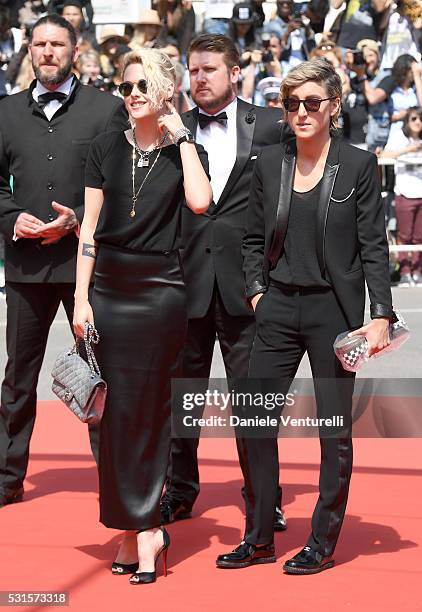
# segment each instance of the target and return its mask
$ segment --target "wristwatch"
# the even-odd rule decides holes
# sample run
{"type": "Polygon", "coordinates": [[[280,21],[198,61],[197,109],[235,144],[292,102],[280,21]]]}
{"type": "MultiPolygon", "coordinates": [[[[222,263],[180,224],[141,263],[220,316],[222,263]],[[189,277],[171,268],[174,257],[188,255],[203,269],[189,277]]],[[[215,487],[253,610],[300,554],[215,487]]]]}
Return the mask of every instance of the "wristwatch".
{"type": "Polygon", "coordinates": [[[176,131],[173,137],[174,141],[177,146],[180,146],[181,143],[186,142],[191,143],[195,143],[195,140],[190,130],[186,127],[182,127],[176,131]]]}

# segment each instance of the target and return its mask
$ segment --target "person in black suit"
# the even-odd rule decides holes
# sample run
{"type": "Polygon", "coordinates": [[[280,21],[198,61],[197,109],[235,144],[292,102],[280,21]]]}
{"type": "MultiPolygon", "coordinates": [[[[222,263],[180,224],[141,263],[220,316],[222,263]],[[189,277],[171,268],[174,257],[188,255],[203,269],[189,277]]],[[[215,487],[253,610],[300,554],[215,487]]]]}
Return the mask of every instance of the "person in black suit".
{"type": "MultiPolygon", "coordinates": [[[[332,135],[340,109],[341,81],[329,62],[320,58],[302,64],[291,71],[283,82],[280,94],[289,123],[296,137],[284,146],[276,145],[265,148],[256,163],[249,202],[247,229],[243,245],[246,294],[256,312],[257,330],[250,361],[249,377],[258,381],[271,378],[277,381],[277,391],[286,394],[304,353],[308,352],[314,381],[318,418],[343,417],[344,425],[336,429],[320,428],[321,460],[319,498],[312,517],[312,532],[305,547],[283,566],[284,572],[300,574],[316,573],[333,566],[333,554],[344,517],[352,468],[351,410],[354,379],[354,373],[343,370],[333,351],[333,342],[338,334],[351,328],[367,337],[371,354],[389,344],[388,327],[392,311],[388,264],[388,252],[376,157],[372,154],[350,146],[332,135]],[[371,322],[363,327],[366,282],[369,290],[371,322]]],[[[245,490],[252,501],[244,542],[233,551],[218,556],[217,567],[230,568],[275,561],[273,540],[272,509],[276,499],[278,475],[277,426],[262,430],[263,437],[244,439],[250,470],[245,490]]],[[[280,410],[271,415],[279,422],[280,410]]]]}
{"type": "Polygon", "coordinates": [[[6,98],[0,105],[0,229],[6,240],[7,343],[8,359],[1,395],[0,428],[0,506],[21,500],[28,459],[30,439],[36,415],[36,386],[45,351],[49,329],[61,302],[72,324],[78,225],[83,216],[85,163],[90,143],[95,136],[107,130],[127,128],[127,114],[121,101],[109,95],[81,85],[71,71],[72,65],[78,54],[74,29],[66,20],[57,15],[49,15],[40,19],[33,27],[29,50],[36,78],[28,90],[6,98]],[[11,174],[14,180],[12,193],[10,186],[11,174]]]}
{"type": "MultiPolygon", "coordinates": [[[[254,317],[244,298],[244,287],[242,269],[241,244],[245,226],[247,202],[253,167],[262,146],[278,142],[286,125],[280,125],[281,114],[279,110],[263,109],[244,102],[235,95],[240,71],[238,51],[230,39],[222,35],[204,34],[194,39],[189,49],[188,60],[191,94],[197,106],[182,116],[184,123],[208,152],[214,200],[206,214],[194,215],[186,206],[183,212],[182,223],[183,264],[187,291],[189,325],[184,355],[183,378],[209,378],[216,334],[219,341],[228,378],[246,378],[255,328],[254,317]]],[[[164,522],[188,517],[199,492],[199,479],[197,453],[199,438],[173,438],[166,491],[162,501],[162,516],[164,522]]],[[[281,491],[276,504],[275,523],[277,529],[284,530],[286,526],[281,507],[281,491]]],[[[240,464],[244,470],[241,446],[239,449],[240,464]]]]}

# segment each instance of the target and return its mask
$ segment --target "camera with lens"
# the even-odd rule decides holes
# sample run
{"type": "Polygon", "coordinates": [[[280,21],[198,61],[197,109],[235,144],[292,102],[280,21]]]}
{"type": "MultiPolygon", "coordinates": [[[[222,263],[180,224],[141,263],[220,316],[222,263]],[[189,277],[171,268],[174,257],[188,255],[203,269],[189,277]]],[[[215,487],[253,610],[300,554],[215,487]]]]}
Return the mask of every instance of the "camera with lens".
{"type": "Polygon", "coordinates": [[[262,36],[262,46],[263,50],[262,55],[262,62],[265,63],[269,63],[273,61],[273,55],[270,49],[270,40],[271,36],[267,33],[263,33],[262,36]]]}
{"type": "Polygon", "coordinates": [[[103,91],[110,91],[113,87],[113,83],[111,79],[103,77],[100,75],[93,79],[88,76],[85,74],[81,76],[81,84],[88,85],[103,91]]]}
{"type": "Polygon", "coordinates": [[[354,50],[352,51],[353,57],[353,64],[356,66],[362,66],[366,64],[363,52],[359,50],[354,50]]]}

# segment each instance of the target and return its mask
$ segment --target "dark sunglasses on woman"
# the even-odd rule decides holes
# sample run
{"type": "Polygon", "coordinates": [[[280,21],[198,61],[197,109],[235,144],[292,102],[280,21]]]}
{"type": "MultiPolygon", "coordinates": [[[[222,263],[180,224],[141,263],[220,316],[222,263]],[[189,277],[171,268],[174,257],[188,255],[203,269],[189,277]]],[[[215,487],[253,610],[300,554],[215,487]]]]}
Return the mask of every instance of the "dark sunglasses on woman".
{"type": "Polygon", "coordinates": [[[129,81],[125,81],[120,84],[118,88],[121,95],[125,97],[129,96],[132,92],[135,85],[142,94],[146,94],[148,87],[146,79],[141,79],[134,83],[129,81]]]}
{"type": "Polygon", "coordinates": [[[332,100],[336,97],[329,97],[324,99],[316,98],[308,98],[303,100],[296,98],[286,98],[282,100],[284,108],[288,112],[295,112],[299,110],[300,103],[304,103],[303,104],[307,112],[318,112],[323,101],[332,100]]]}

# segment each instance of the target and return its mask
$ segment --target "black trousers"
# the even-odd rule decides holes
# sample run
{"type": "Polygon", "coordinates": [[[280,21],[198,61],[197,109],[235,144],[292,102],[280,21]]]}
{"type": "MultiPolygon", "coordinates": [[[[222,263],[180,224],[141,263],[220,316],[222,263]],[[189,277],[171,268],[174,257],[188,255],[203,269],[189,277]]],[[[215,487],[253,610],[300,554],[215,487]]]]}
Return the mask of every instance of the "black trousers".
{"type": "MultiPolygon", "coordinates": [[[[319,496],[312,518],[312,531],[306,544],[324,555],[332,554],[338,538],[345,513],[352,467],[352,444],[350,424],[354,381],[354,374],[343,370],[333,351],[333,343],[338,333],[348,330],[348,324],[332,290],[301,290],[270,285],[269,289],[259,301],[255,312],[257,328],[256,336],[251,354],[249,377],[257,379],[278,379],[286,382],[277,387],[278,392],[287,393],[290,380],[294,377],[305,351],[309,356],[314,382],[318,418],[328,418],[333,415],[343,416],[348,425],[346,431],[335,437],[320,437],[321,455],[319,496]]],[[[245,539],[249,544],[267,544],[273,541],[273,516],[277,493],[279,466],[277,440],[275,436],[271,438],[244,438],[240,441],[247,468],[244,472],[246,492],[247,508],[245,539]]]]}
{"type": "MultiPolygon", "coordinates": [[[[7,310],[7,326],[6,335],[8,359],[1,391],[0,422],[0,492],[7,493],[22,486],[27,470],[29,454],[29,446],[36,416],[37,388],[39,374],[45,353],[49,331],[60,304],[62,302],[72,329],[75,284],[69,283],[20,283],[6,282],[7,310]]],[[[90,428],[91,445],[95,457],[97,453],[97,428],[90,428]]]]}
{"type": "MultiPolygon", "coordinates": [[[[183,359],[183,378],[209,378],[216,335],[219,341],[226,372],[227,378],[247,378],[249,359],[255,331],[255,320],[253,316],[232,316],[226,311],[217,287],[215,287],[211,303],[205,317],[196,319],[189,319],[187,336],[183,359]]],[[[176,500],[184,502],[185,506],[192,507],[200,491],[197,453],[199,438],[173,438],[166,487],[167,494],[176,500]]],[[[242,464],[242,456],[238,457],[242,464]]]]}

